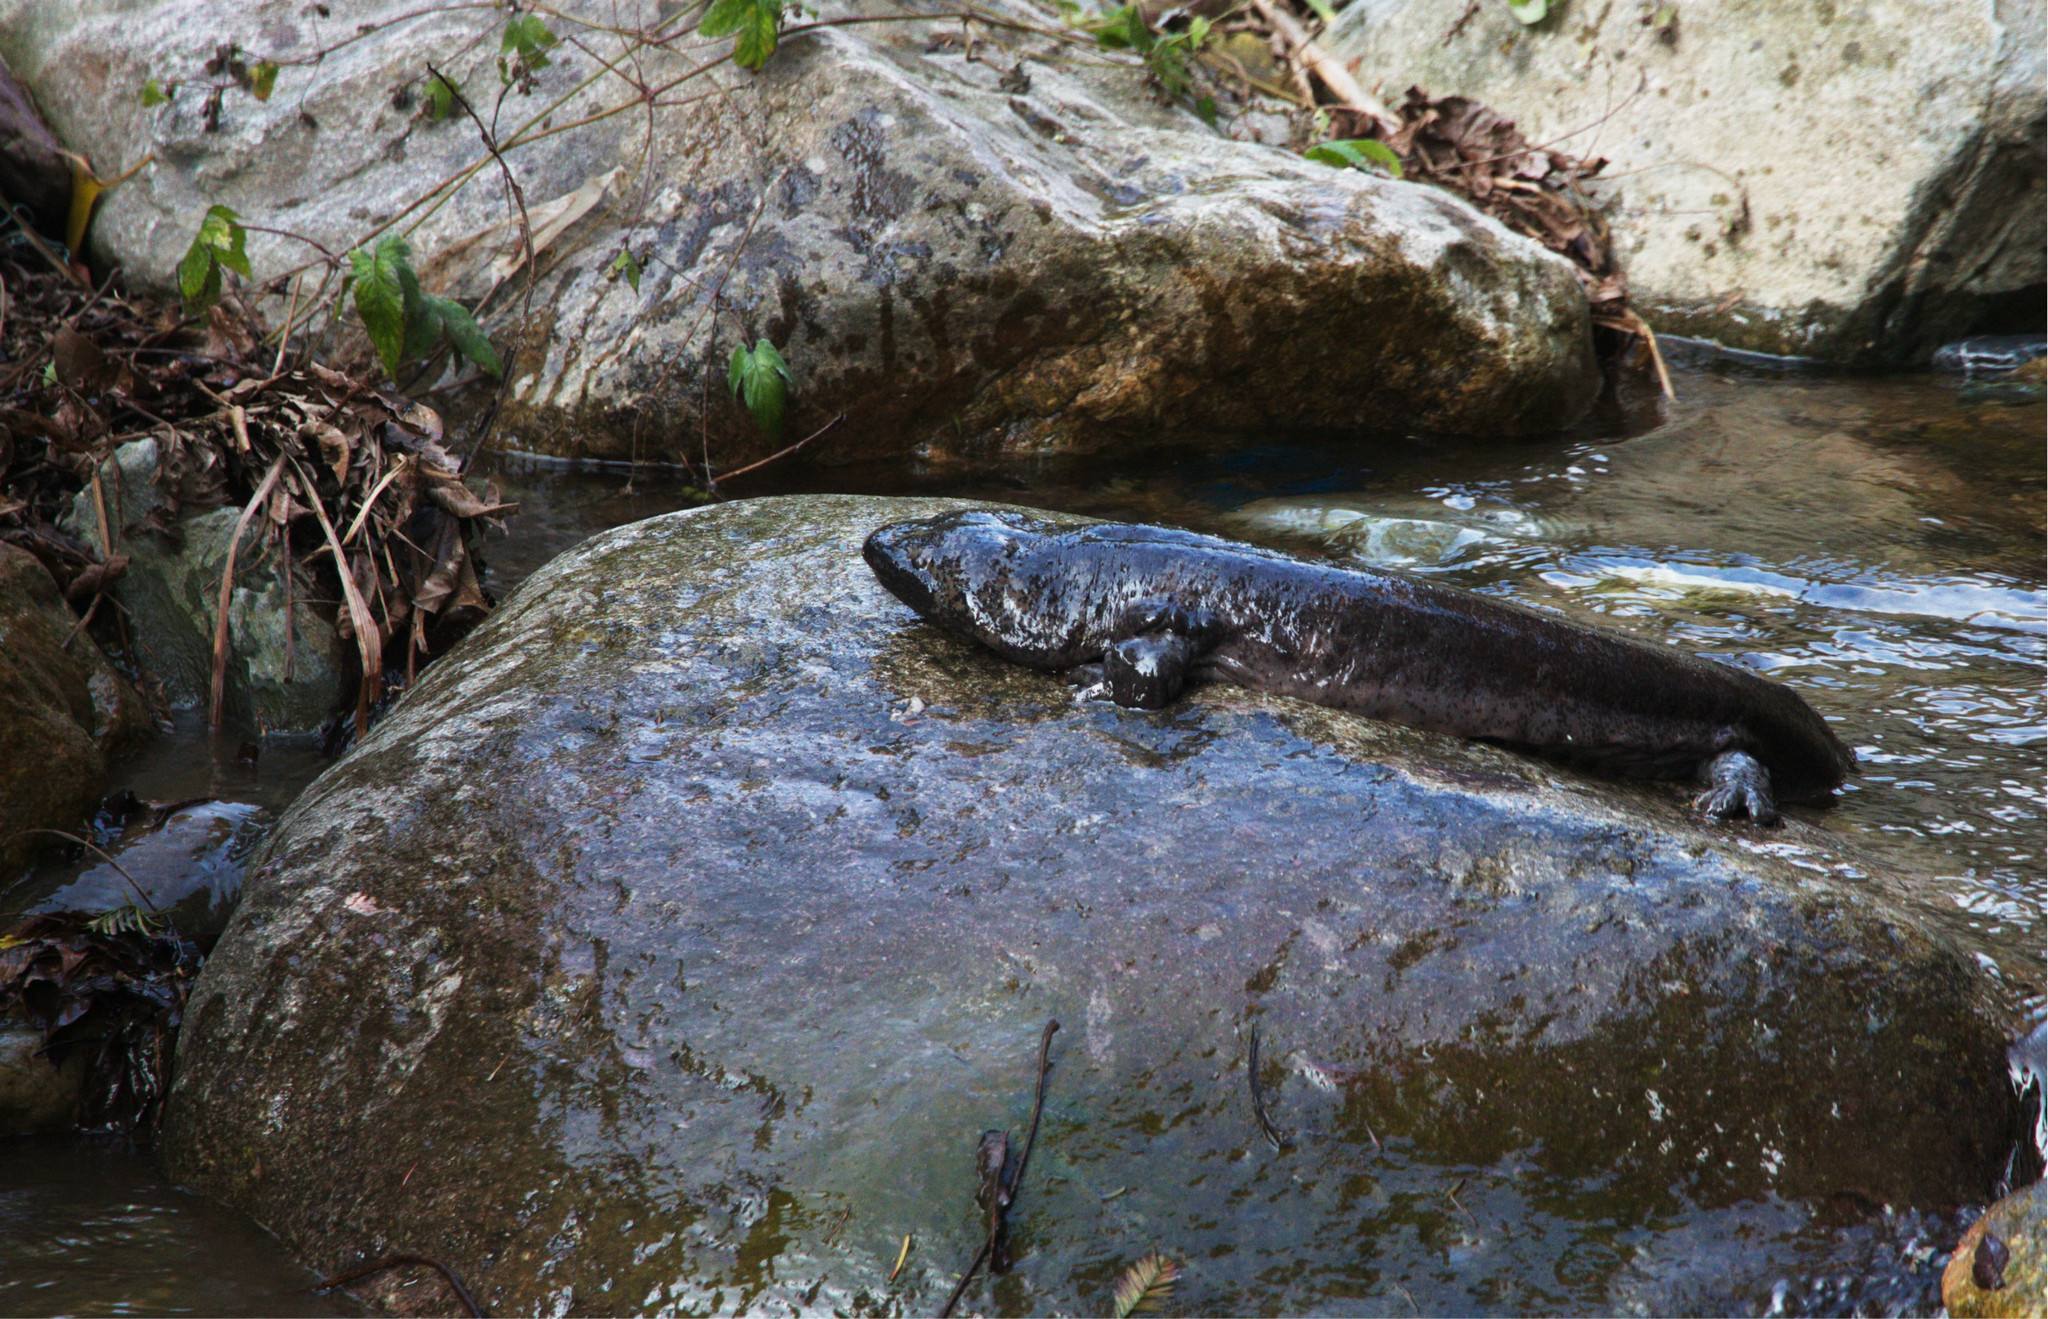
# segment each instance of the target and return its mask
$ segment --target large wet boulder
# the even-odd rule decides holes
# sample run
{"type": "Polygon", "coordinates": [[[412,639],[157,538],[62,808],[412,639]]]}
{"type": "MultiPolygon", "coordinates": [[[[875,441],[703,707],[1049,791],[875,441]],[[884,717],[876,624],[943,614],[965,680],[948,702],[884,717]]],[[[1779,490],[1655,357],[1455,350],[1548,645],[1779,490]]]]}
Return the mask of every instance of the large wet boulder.
{"type": "Polygon", "coordinates": [[[108,664],[63,598],[49,572],[26,550],[0,541],[0,881],[11,880],[41,840],[34,829],[77,829],[104,791],[109,756],[150,726],[148,709],[128,681],[108,664]]]}
{"type": "MultiPolygon", "coordinates": [[[[789,360],[797,384],[786,440],[846,412],[822,456],[843,459],[983,443],[1095,445],[1172,431],[1270,433],[1272,428],[1381,426],[1510,433],[1556,429],[1581,413],[1597,391],[1586,302],[1568,266],[1444,193],[1309,163],[1287,150],[1232,139],[1151,98],[1142,67],[1048,35],[977,25],[962,44],[957,21],[828,27],[789,37],[758,76],[722,66],[673,88],[651,119],[595,58],[622,59],[615,36],[570,25],[559,11],[618,28],[672,21],[679,11],[650,1],[570,0],[547,20],[590,47],[563,45],[498,114],[503,138],[545,110],[559,131],[505,152],[544,247],[545,272],[532,292],[537,348],[518,359],[505,420],[521,447],[655,459],[712,452],[716,465],[779,443],[755,431],[724,387],[731,349],[768,337],[789,360]],[[633,111],[571,125],[624,101],[633,111]]],[[[436,14],[403,0],[349,6],[368,36],[347,42],[297,0],[255,0],[226,17],[212,0],[133,6],[0,0],[0,44],[65,139],[111,169],[151,151],[157,162],[102,201],[93,241],[138,280],[166,287],[209,205],[344,250],[440,180],[486,157],[467,116],[426,113],[425,68],[433,61],[492,114],[504,13],[458,7],[436,14]],[[202,66],[228,40],[285,65],[267,102],[235,90],[209,102],[202,66]],[[179,94],[151,109],[137,95],[150,78],[179,94]]],[[[500,331],[526,296],[513,208],[493,167],[418,218],[411,240],[433,286],[472,298],[503,285],[486,321],[500,331]]],[[[706,60],[699,41],[636,49],[626,60],[650,85],[665,85],[706,60]]],[[[248,250],[259,281],[303,262],[304,243],[253,232],[248,250]]],[[[1000,2],[989,12],[1056,30],[1054,12],[1000,2]]]]}
{"type": "Polygon", "coordinates": [[[79,492],[62,521],[65,529],[90,543],[109,545],[129,558],[127,569],[108,591],[127,619],[127,635],[135,657],[174,708],[206,708],[210,701],[220,590],[233,545],[236,565],[228,599],[228,655],[223,678],[224,717],[244,727],[272,733],[311,732],[348,704],[354,687],[346,648],[337,633],[331,612],[315,605],[319,592],[304,568],[290,564],[291,584],[268,522],[258,518],[236,539],[240,507],[217,507],[183,515],[159,484],[159,442],[146,437],[122,446],[100,467],[108,527],[103,531],[91,490],[79,492]]]}
{"type": "Polygon", "coordinates": [[[175,1174],[251,1213],[319,1269],[392,1248],[441,1257],[502,1311],[934,1310],[980,1241],[973,1152],[984,1128],[1024,1131],[1041,1024],[1057,1018],[1045,1121],[1012,1219],[1018,1265],[967,1303],[1013,1313],[1101,1310],[1121,1268],[1155,1246],[1189,1263],[1178,1299],[1192,1311],[1428,1310],[1758,1307],[1814,1228],[1813,1202],[1900,1206],[1984,1197],[2005,1163],[2017,1119],[1988,977],[1897,879],[1855,864],[1811,817],[1770,835],[1693,825],[1679,787],[1599,784],[1499,751],[1220,686],[1154,715],[1074,702],[1066,685],[926,627],[873,580],[858,551],[873,526],[957,502],[796,496],[668,515],[597,536],[538,572],[294,805],[253,865],[244,900],[191,998],[166,1133],[175,1174]],[[1256,1029],[1263,1108],[1285,1148],[1264,1138],[1246,1075],[1256,1029]],[[914,1247],[901,1277],[886,1280],[905,1233],[914,1247]]]}
{"type": "Polygon", "coordinates": [[[1937,6],[1894,0],[1849,5],[1748,3],[1738,5],[1552,4],[1550,19],[1526,28],[1501,4],[1485,4],[1462,18],[1435,0],[1357,0],[1339,18],[1328,39],[1339,57],[1396,100],[1407,86],[1476,97],[1517,122],[1530,140],[1608,159],[1613,183],[1591,185],[1609,207],[1614,239],[1639,307],[1658,330],[1718,340],[1733,347],[1870,364],[1922,362],[1944,341],[1982,330],[2039,331],[2044,313],[2044,14],[2040,0],[1937,6]]]}

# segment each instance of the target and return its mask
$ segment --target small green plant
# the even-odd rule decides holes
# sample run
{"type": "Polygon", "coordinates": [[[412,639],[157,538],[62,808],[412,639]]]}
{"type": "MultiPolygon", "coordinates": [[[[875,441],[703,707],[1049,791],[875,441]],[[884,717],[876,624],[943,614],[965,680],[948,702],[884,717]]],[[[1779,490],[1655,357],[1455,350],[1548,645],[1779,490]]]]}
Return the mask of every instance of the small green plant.
{"type": "Polygon", "coordinates": [[[636,294],[639,290],[642,267],[629,248],[621,248],[606,269],[606,279],[613,280],[623,277],[636,294]]]}
{"type": "Polygon", "coordinates": [[[110,937],[152,935],[166,924],[161,918],[131,903],[97,915],[87,922],[88,929],[97,934],[110,937]]]}
{"type": "Polygon", "coordinates": [[[469,311],[454,301],[425,293],[419,286],[405,238],[388,232],[371,247],[354,249],[348,255],[355,307],[387,372],[395,378],[402,363],[425,357],[444,340],[459,354],[495,377],[502,369],[497,354],[469,311]]]}
{"type": "Polygon", "coordinates": [[[1549,0],[1506,0],[1508,10],[1515,20],[1525,26],[1533,26],[1540,23],[1547,17],[1549,10],[1549,0]]]}
{"type": "Polygon", "coordinates": [[[184,301],[195,311],[204,311],[218,300],[221,288],[221,268],[226,267],[250,279],[251,271],[246,252],[246,232],[236,212],[227,206],[217,204],[209,207],[193,240],[178,267],[179,288],[184,301]]]}
{"type": "Polygon", "coordinates": [[[714,0],[698,27],[699,34],[706,37],[734,36],[733,59],[742,68],[759,69],[776,49],[780,35],[783,0],[714,0]]]}
{"type": "Polygon", "coordinates": [[[518,85],[524,92],[530,85],[532,76],[551,62],[547,52],[560,41],[537,14],[516,14],[507,21],[501,37],[501,48],[497,63],[501,83],[507,86],[518,85]]]}
{"type": "Polygon", "coordinates": [[[729,385],[734,397],[742,400],[759,428],[773,439],[780,437],[791,374],[784,358],[767,338],[759,338],[752,350],[736,345],[731,358],[729,373],[729,385]]]}
{"type": "Polygon", "coordinates": [[[151,108],[168,103],[174,99],[178,87],[175,83],[165,86],[153,77],[146,80],[140,91],[140,100],[143,107],[151,108]]]}
{"type": "MultiPolygon", "coordinates": [[[[1209,20],[1200,16],[1191,17],[1186,28],[1172,33],[1154,30],[1139,7],[1128,4],[1100,14],[1088,15],[1070,0],[1060,6],[1067,22],[1093,35],[1103,49],[1129,50],[1141,56],[1154,80],[1169,99],[1184,100],[1193,95],[1192,63],[1212,31],[1209,20]]],[[[1216,112],[1214,99],[1205,95],[1194,100],[1194,107],[1205,122],[1214,123],[1216,112]]]]}
{"type": "Polygon", "coordinates": [[[1355,168],[1368,171],[1376,165],[1395,180],[1403,177],[1403,170],[1399,155],[1385,144],[1373,139],[1348,139],[1327,141],[1307,149],[1303,154],[1307,159],[1341,168],[1355,168]]]}
{"type": "Polygon", "coordinates": [[[456,88],[438,73],[430,73],[424,84],[424,113],[429,122],[438,122],[448,118],[454,111],[457,93],[456,88]]]}

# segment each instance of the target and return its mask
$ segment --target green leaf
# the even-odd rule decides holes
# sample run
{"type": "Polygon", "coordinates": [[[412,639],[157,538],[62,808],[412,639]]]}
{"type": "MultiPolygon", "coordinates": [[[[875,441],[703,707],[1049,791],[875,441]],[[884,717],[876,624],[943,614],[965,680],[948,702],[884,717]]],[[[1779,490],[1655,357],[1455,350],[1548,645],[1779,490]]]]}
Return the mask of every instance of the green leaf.
{"type": "Polygon", "coordinates": [[[536,71],[547,66],[549,60],[546,51],[557,44],[559,39],[548,28],[542,18],[534,14],[516,15],[508,20],[501,39],[501,52],[516,55],[529,71],[536,71]]]}
{"type": "Polygon", "coordinates": [[[741,68],[759,69],[777,48],[784,0],[714,0],[698,28],[699,34],[708,37],[735,35],[733,59],[741,68]]]}
{"type": "Polygon", "coordinates": [[[259,102],[267,101],[272,94],[279,71],[279,65],[270,61],[260,61],[249,70],[249,89],[259,102]]]}
{"type": "Polygon", "coordinates": [[[247,278],[252,274],[245,250],[246,231],[240,223],[237,213],[227,206],[216,204],[208,209],[194,238],[178,267],[179,288],[184,300],[196,310],[204,310],[218,299],[221,285],[220,268],[224,265],[247,278]]]}
{"type": "Polygon", "coordinates": [[[609,265],[606,272],[607,279],[613,280],[623,275],[634,292],[639,291],[642,268],[629,249],[622,248],[609,265]]]}
{"type": "Polygon", "coordinates": [[[1542,22],[1548,13],[1548,0],[1506,0],[1508,10],[1517,21],[1525,26],[1532,26],[1542,22]]]}
{"type": "Polygon", "coordinates": [[[460,354],[494,377],[502,375],[502,366],[494,348],[469,311],[457,302],[429,295],[424,299],[451,346],[460,354]]]}
{"type": "Polygon", "coordinates": [[[426,80],[425,91],[427,118],[433,123],[447,118],[452,114],[455,103],[455,88],[438,74],[433,74],[426,80]]]}
{"type": "Polygon", "coordinates": [[[1328,0],[1305,0],[1309,7],[1325,25],[1334,23],[1337,15],[1328,0]]]}
{"type": "Polygon", "coordinates": [[[349,253],[355,306],[388,374],[395,376],[404,357],[407,334],[406,286],[411,275],[408,244],[397,233],[386,233],[372,249],[357,248],[349,253]]]}
{"type": "Polygon", "coordinates": [[[1203,95],[1196,100],[1194,108],[1197,115],[1212,130],[1217,127],[1219,118],[1218,106],[1213,96],[1203,95]]]}
{"type": "Polygon", "coordinates": [[[729,385],[734,396],[741,399],[750,411],[758,427],[772,438],[779,438],[791,375],[786,361],[768,339],[760,337],[752,351],[737,345],[732,355],[729,371],[729,385]]]}
{"type": "Polygon", "coordinates": [[[1379,165],[1395,180],[1404,176],[1400,159],[1394,151],[1383,143],[1373,139],[1328,140],[1304,151],[1305,158],[1332,166],[1365,169],[1370,165],[1379,165]]]}
{"type": "Polygon", "coordinates": [[[149,78],[143,85],[140,92],[141,104],[145,107],[153,107],[169,103],[175,95],[176,85],[172,84],[169,89],[164,88],[155,78],[149,78]]]}

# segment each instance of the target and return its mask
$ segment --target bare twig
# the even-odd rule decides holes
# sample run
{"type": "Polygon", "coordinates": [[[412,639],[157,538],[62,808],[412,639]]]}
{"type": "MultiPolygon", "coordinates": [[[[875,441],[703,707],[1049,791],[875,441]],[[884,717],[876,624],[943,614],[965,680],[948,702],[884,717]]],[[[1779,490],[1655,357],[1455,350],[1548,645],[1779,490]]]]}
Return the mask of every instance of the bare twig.
{"type": "Polygon", "coordinates": [[[1251,4],[1287,44],[1296,60],[1321,83],[1341,105],[1375,122],[1381,135],[1391,131],[1396,121],[1393,115],[1363,88],[1342,64],[1316,44],[1294,16],[1272,0],[1250,0],[1251,4]]]}
{"type": "MultiPolygon", "coordinates": [[[[217,596],[211,673],[209,727],[216,733],[222,728],[224,708],[224,689],[229,647],[229,613],[238,551],[242,538],[250,523],[265,503],[281,474],[287,456],[281,451],[269,468],[252,497],[242,511],[231,533],[217,596]]],[[[242,437],[246,448],[246,433],[242,437]]]]}
{"type": "Polygon", "coordinates": [[[1249,1088],[1254,1115],[1264,1137],[1276,1152],[1283,1150],[1286,1142],[1267,1114],[1264,1102],[1259,1075],[1259,1029],[1255,1022],[1249,1029],[1247,1060],[1247,1071],[1249,1088]]]}
{"type": "Polygon", "coordinates": [[[397,1267],[422,1266],[436,1270],[452,1289],[471,1317],[481,1319],[486,1313],[459,1276],[447,1265],[432,1257],[407,1253],[393,1253],[371,1263],[324,1278],[309,1290],[318,1293],[329,1291],[397,1267]]]}
{"type": "Polygon", "coordinates": [[[1049,1049],[1052,1036],[1060,1028],[1057,1020],[1049,1020],[1042,1033],[1035,1095],[1029,1133],[1013,1173],[1002,1182],[1001,1193],[991,1211],[989,1232],[938,1313],[939,1319],[948,1319],[972,1279],[992,1253],[1003,1222],[1003,1215],[1019,1188],[1036,1136],[1044,1103],[1049,1065],[1049,1049]]]}
{"type": "Polygon", "coordinates": [[[161,915],[161,911],[150,899],[139,884],[112,855],[85,838],[54,828],[36,827],[20,831],[14,836],[21,837],[33,834],[46,834],[60,838],[87,849],[96,854],[125,880],[138,900],[154,915],[161,915]]]}
{"type": "Polygon", "coordinates": [[[710,477],[709,482],[714,489],[718,483],[745,475],[795,453],[836,426],[845,419],[846,414],[842,412],[804,438],[768,456],[740,468],[710,477]]]}

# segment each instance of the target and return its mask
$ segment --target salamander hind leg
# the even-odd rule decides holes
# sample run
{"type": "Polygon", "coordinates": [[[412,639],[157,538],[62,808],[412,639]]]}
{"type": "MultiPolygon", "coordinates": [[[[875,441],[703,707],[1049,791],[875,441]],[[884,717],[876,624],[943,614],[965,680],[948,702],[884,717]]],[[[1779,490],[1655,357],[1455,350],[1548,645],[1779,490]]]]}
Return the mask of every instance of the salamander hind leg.
{"type": "Polygon", "coordinates": [[[1725,821],[1744,814],[1757,825],[1768,826],[1778,823],[1779,817],[1767,768],[1747,752],[1730,749],[1701,764],[1700,777],[1708,788],[1695,799],[1695,805],[1711,819],[1725,821]]]}
{"type": "Polygon", "coordinates": [[[1146,709],[1160,709],[1173,701],[1183,689],[1193,652],[1192,642],[1184,634],[1154,632],[1126,639],[1106,648],[1102,664],[1104,679],[1111,699],[1118,705],[1146,709]]]}

